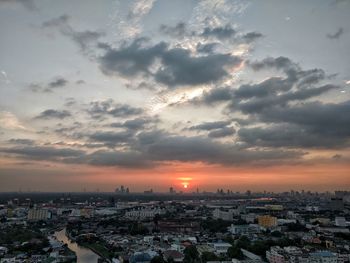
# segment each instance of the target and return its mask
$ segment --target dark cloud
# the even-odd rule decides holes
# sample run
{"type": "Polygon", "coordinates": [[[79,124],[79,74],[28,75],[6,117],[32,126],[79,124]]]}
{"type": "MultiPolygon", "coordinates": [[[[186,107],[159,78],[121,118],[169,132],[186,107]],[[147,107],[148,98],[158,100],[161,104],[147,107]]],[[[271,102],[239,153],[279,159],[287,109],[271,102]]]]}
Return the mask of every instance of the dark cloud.
{"type": "Polygon", "coordinates": [[[69,111],[65,110],[59,110],[49,109],[42,112],[36,117],[34,118],[39,119],[63,119],[71,116],[71,113],[69,111]]]}
{"type": "Polygon", "coordinates": [[[218,81],[229,75],[224,66],[232,65],[230,66],[236,66],[241,63],[241,59],[227,54],[214,54],[198,57],[192,57],[187,50],[178,48],[169,50],[162,56],[163,67],[155,73],[155,79],[160,82],[170,86],[185,85],[196,85],[209,83],[218,81]]]}
{"type": "Polygon", "coordinates": [[[166,35],[168,35],[175,38],[182,38],[187,34],[186,29],[186,24],[182,22],[179,23],[174,26],[162,25],[161,24],[159,31],[160,29],[160,32],[166,35]]]}
{"type": "Polygon", "coordinates": [[[65,14],[60,16],[44,22],[42,23],[42,27],[46,28],[47,27],[54,27],[63,26],[67,24],[70,18],[68,15],[65,14]]]}
{"type": "Polygon", "coordinates": [[[99,118],[104,117],[108,115],[115,117],[125,117],[142,114],[143,113],[143,109],[130,106],[131,105],[115,103],[113,100],[109,99],[110,100],[101,101],[91,102],[88,111],[91,116],[95,118],[99,118]]]}
{"type": "Polygon", "coordinates": [[[145,42],[145,39],[137,39],[128,46],[123,46],[119,49],[114,49],[108,46],[105,54],[99,59],[102,72],[108,75],[113,75],[117,73],[126,76],[134,76],[141,73],[148,75],[150,74],[149,67],[154,63],[155,59],[160,57],[166,49],[167,44],[163,42],[151,47],[142,48],[141,44],[145,42]]]}
{"type": "Polygon", "coordinates": [[[238,133],[242,141],[262,146],[278,147],[287,146],[285,147],[318,148],[340,148],[349,147],[350,131],[350,100],[342,103],[324,103],[318,102],[300,103],[295,105],[283,106],[275,105],[256,112],[253,114],[258,121],[264,123],[272,123],[275,125],[265,128],[241,128],[238,133]]]}
{"type": "Polygon", "coordinates": [[[69,82],[69,81],[62,77],[58,77],[52,80],[48,83],[47,84],[33,83],[30,84],[29,87],[33,92],[52,92],[56,89],[62,88],[66,86],[69,82]]]}
{"type": "Polygon", "coordinates": [[[255,70],[269,69],[272,68],[283,70],[287,73],[290,70],[295,70],[298,68],[297,64],[296,64],[286,57],[280,56],[281,57],[274,58],[270,57],[266,58],[261,61],[249,61],[248,64],[251,67],[255,70]]]}
{"type": "MultiPolygon", "coordinates": [[[[145,168],[149,167],[153,165],[143,154],[136,151],[108,151],[100,150],[102,151],[97,151],[84,157],[85,158],[79,161],[86,163],[97,166],[117,166],[121,167],[134,169],[141,168],[145,168]]],[[[73,160],[76,161],[78,160],[73,160]]]]}
{"type": "Polygon", "coordinates": [[[66,36],[76,43],[80,47],[83,52],[89,52],[88,48],[92,45],[97,44],[98,40],[106,34],[100,31],[86,30],[82,31],[78,31],[73,28],[70,24],[70,16],[65,14],[60,16],[44,22],[42,24],[42,28],[57,28],[62,35],[66,36]]]}
{"type": "Polygon", "coordinates": [[[330,39],[338,39],[344,34],[344,30],[341,26],[335,33],[331,34],[327,34],[327,37],[330,39]]]}
{"type": "MultiPolygon", "coordinates": [[[[232,89],[229,87],[221,87],[219,88],[215,88],[207,92],[204,92],[203,97],[202,95],[201,101],[207,104],[211,104],[215,103],[228,101],[232,99],[234,95],[233,89],[232,89]]],[[[197,101],[194,102],[198,102],[198,99],[197,101]]]]}
{"type": "Polygon", "coordinates": [[[257,32],[250,32],[245,34],[244,34],[242,38],[245,42],[249,43],[253,42],[262,37],[264,36],[261,33],[257,32]]]}
{"type": "Polygon", "coordinates": [[[212,28],[206,26],[201,34],[201,36],[208,38],[208,37],[212,37],[216,38],[220,40],[224,40],[229,39],[234,37],[236,33],[236,30],[231,27],[233,26],[229,25],[226,25],[222,27],[221,26],[212,28]]]}
{"type": "Polygon", "coordinates": [[[223,128],[230,124],[232,122],[228,121],[217,121],[215,122],[205,122],[201,124],[189,127],[188,129],[191,130],[204,130],[208,131],[210,130],[223,128]]]}
{"type": "Polygon", "coordinates": [[[168,48],[167,44],[163,42],[150,47],[142,47],[143,40],[138,39],[128,46],[124,46],[119,49],[106,48],[106,52],[99,60],[102,72],[108,75],[120,74],[129,77],[138,75],[151,76],[157,81],[170,86],[206,84],[220,80],[228,75],[225,66],[238,66],[241,62],[241,58],[227,54],[210,54],[203,56],[192,56],[188,50],[181,48],[168,48]],[[156,59],[159,59],[161,66],[153,72],[151,72],[151,67],[154,63],[156,59]]]}
{"type": "Polygon", "coordinates": [[[226,127],[218,129],[212,131],[208,133],[208,136],[211,138],[220,138],[230,136],[234,134],[236,132],[234,128],[230,127],[226,127]]]}
{"type": "Polygon", "coordinates": [[[88,138],[89,144],[68,145],[72,148],[60,148],[68,144],[60,144],[45,146],[30,146],[6,148],[0,148],[1,153],[26,159],[46,161],[55,161],[59,162],[109,166],[117,166],[134,168],[152,166],[156,165],[160,162],[176,161],[189,162],[193,161],[211,164],[218,164],[228,166],[233,165],[277,163],[289,160],[297,160],[304,154],[299,151],[269,150],[258,150],[260,149],[249,150],[238,146],[232,143],[222,143],[209,139],[224,137],[234,133],[234,129],[215,129],[216,133],[212,134],[208,137],[198,136],[192,136],[190,137],[170,134],[164,131],[154,130],[147,132],[142,132],[136,135],[129,131],[123,132],[107,132],[103,131],[92,134],[84,135],[80,135],[79,139],[88,138]],[[118,147],[118,150],[98,150],[92,153],[85,152],[81,150],[76,150],[75,147],[84,147],[97,148],[95,147],[110,146],[115,149],[115,146],[122,146],[122,150],[118,147]]]}
{"type": "Polygon", "coordinates": [[[139,140],[139,147],[144,154],[154,161],[175,161],[190,162],[197,161],[206,163],[228,165],[238,165],[246,163],[260,163],[278,161],[299,158],[303,153],[294,151],[268,150],[246,150],[238,147],[232,144],[225,144],[212,141],[206,137],[196,136],[191,137],[172,135],[157,131],[152,131],[154,132],[143,133],[138,136],[139,140]]]}
{"type": "Polygon", "coordinates": [[[12,144],[27,145],[32,145],[36,142],[34,140],[28,139],[11,139],[7,141],[12,144]]]}
{"type": "Polygon", "coordinates": [[[318,132],[330,135],[343,135],[350,136],[350,101],[346,101],[341,103],[328,103],[316,102],[304,103],[291,106],[283,107],[278,106],[269,108],[259,114],[261,120],[268,122],[286,122],[301,125],[310,126],[314,128],[314,131],[318,130],[318,132]]]}
{"type": "Polygon", "coordinates": [[[206,53],[210,54],[213,53],[215,48],[218,44],[219,43],[205,43],[207,44],[198,43],[196,47],[196,51],[200,53],[206,53]]]}
{"type": "Polygon", "coordinates": [[[97,142],[101,142],[107,144],[105,145],[114,146],[120,144],[125,143],[131,140],[134,134],[133,132],[129,131],[114,132],[110,131],[99,131],[88,136],[90,141],[97,142]]]}
{"type": "Polygon", "coordinates": [[[67,80],[61,77],[58,78],[52,81],[48,84],[48,87],[52,89],[61,87],[65,86],[68,82],[67,80]]]}
{"type": "Polygon", "coordinates": [[[26,159],[41,160],[61,160],[65,158],[71,157],[75,157],[79,156],[84,155],[84,151],[68,148],[60,148],[41,146],[26,146],[24,147],[2,148],[0,148],[0,152],[4,153],[17,155],[21,157],[26,159]]]}
{"type": "Polygon", "coordinates": [[[307,148],[332,148],[347,147],[344,143],[344,138],[338,137],[334,137],[324,136],[320,133],[316,133],[313,129],[309,127],[296,125],[286,124],[279,124],[268,127],[262,128],[263,127],[251,128],[241,128],[238,133],[240,140],[252,146],[275,147],[307,148]]]}
{"type": "MultiPolygon", "coordinates": [[[[267,108],[275,107],[278,105],[285,105],[290,102],[297,101],[303,101],[307,99],[315,97],[320,95],[331,90],[339,88],[338,86],[330,85],[325,85],[320,87],[287,92],[277,95],[278,90],[273,90],[271,94],[266,93],[262,92],[252,93],[251,92],[250,97],[246,97],[247,100],[241,101],[239,97],[235,97],[229,107],[234,110],[239,110],[245,113],[258,113],[267,108]]],[[[244,94],[247,95],[247,93],[244,94]]]]}
{"type": "Polygon", "coordinates": [[[139,130],[143,129],[150,124],[158,122],[159,120],[156,118],[142,117],[144,118],[137,118],[128,120],[122,123],[114,123],[110,124],[110,127],[122,128],[126,128],[130,130],[139,130]]]}

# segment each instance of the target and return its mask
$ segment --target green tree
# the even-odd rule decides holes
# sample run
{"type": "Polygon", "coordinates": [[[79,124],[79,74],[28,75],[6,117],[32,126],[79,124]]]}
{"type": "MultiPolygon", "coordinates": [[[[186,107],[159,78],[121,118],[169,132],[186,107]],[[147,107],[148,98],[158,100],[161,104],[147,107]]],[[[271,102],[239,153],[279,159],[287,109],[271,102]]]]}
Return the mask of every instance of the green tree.
{"type": "Polygon", "coordinates": [[[185,248],[184,253],[185,257],[184,258],[184,262],[187,263],[193,263],[198,261],[199,257],[199,253],[196,247],[192,245],[190,246],[185,248]]]}
{"type": "Polygon", "coordinates": [[[165,262],[162,256],[157,256],[153,257],[150,263],[164,263],[165,262]]]}
{"type": "Polygon", "coordinates": [[[233,246],[229,248],[227,253],[230,258],[240,259],[244,259],[242,258],[244,257],[242,252],[240,248],[236,246],[233,246]]]}
{"type": "Polygon", "coordinates": [[[212,252],[211,252],[206,251],[202,253],[201,258],[202,262],[204,263],[208,261],[217,261],[219,258],[212,252]]]}

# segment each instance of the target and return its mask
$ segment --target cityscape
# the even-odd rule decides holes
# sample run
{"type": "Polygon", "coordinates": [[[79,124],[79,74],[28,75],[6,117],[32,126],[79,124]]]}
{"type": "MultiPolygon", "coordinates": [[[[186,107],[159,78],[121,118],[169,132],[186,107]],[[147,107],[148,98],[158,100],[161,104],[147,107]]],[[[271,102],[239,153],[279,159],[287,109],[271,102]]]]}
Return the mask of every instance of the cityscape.
{"type": "Polygon", "coordinates": [[[350,263],[350,0],[44,0],[0,0],[0,263],[350,263]]]}
{"type": "Polygon", "coordinates": [[[106,193],[8,193],[0,194],[0,231],[0,252],[1,262],[149,262],[153,263],[176,262],[232,262],[239,263],[262,262],[279,263],[287,262],[344,263],[350,261],[350,224],[349,220],[350,208],[350,191],[341,191],[320,193],[308,191],[292,191],[277,193],[247,191],[243,193],[220,189],[215,192],[201,192],[185,193],[177,192],[171,186],[168,193],[158,193],[148,190],[141,193],[134,193],[124,186],[120,186],[114,192],[106,193]]]}

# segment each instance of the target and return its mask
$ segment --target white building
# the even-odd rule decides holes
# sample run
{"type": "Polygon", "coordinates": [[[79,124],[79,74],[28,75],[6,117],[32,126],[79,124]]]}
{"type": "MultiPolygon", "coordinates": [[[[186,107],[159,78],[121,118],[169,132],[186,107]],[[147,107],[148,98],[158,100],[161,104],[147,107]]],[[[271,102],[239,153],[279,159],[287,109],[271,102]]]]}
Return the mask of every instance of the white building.
{"type": "Polygon", "coordinates": [[[232,221],[233,219],[233,210],[224,211],[217,208],[213,212],[213,218],[216,219],[221,219],[227,221],[232,221]]]}
{"type": "Polygon", "coordinates": [[[211,244],[214,249],[214,252],[219,255],[222,254],[226,254],[228,250],[232,245],[228,243],[224,242],[216,242],[211,244]]]}
{"type": "Polygon", "coordinates": [[[156,215],[159,214],[157,215],[165,214],[165,209],[162,209],[157,208],[153,209],[144,209],[127,211],[124,216],[130,219],[141,219],[152,218],[156,215]]]}
{"type": "Polygon", "coordinates": [[[345,227],[347,226],[346,219],[343,217],[336,217],[335,220],[335,225],[341,227],[345,227]]]}
{"type": "Polygon", "coordinates": [[[236,225],[232,224],[228,229],[229,232],[235,235],[246,235],[255,234],[260,232],[260,228],[259,225],[255,224],[243,225],[236,225]]]}

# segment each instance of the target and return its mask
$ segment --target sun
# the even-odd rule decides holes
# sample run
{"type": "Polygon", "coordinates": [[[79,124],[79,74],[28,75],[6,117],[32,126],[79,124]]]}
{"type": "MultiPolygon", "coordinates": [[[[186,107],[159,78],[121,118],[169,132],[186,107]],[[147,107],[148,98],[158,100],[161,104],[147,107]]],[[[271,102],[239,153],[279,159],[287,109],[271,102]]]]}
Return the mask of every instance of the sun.
{"type": "Polygon", "coordinates": [[[189,183],[187,182],[182,182],[183,187],[186,189],[189,187],[189,183]]]}
{"type": "Polygon", "coordinates": [[[181,181],[179,182],[182,186],[184,189],[188,189],[190,186],[190,181],[192,181],[192,178],[190,177],[179,177],[181,178],[177,178],[177,180],[181,181]]]}

